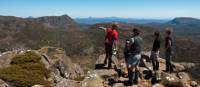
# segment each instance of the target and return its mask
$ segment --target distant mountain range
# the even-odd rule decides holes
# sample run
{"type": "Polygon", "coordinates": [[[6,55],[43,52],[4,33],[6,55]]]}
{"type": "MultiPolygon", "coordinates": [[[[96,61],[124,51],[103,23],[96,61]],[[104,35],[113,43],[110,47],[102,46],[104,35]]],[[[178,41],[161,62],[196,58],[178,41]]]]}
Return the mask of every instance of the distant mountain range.
{"type": "Polygon", "coordinates": [[[189,31],[198,33],[199,32],[200,32],[200,19],[188,17],[179,17],[175,18],[171,20],[169,20],[164,23],[158,22],[151,22],[143,24],[141,24],[139,25],[149,26],[159,29],[164,29],[166,27],[171,27],[175,28],[173,29],[177,31],[184,32],[186,29],[186,31],[190,30],[189,31]],[[196,32],[197,30],[198,32],[196,32]]]}
{"type": "Polygon", "coordinates": [[[126,18],[114,17],[96,18],[91,17],[87,18],[72,18],[67,15],[64,15],[60,16],[46,16],[35,18],[31,17],[27,18],[22,18],[11,16],[0,16],[0,24],[1,22],[0,29],[1,29],[5,27],[12,28],[12,29],[25,28],[28,26],[32,26],[33,24],[38,25],[43,25],[46,27],[50,28],[69,29],[74,28],[72,29],[79,27],[84,27],[79,25],[91,24],[102,23],[117,22],[127,24],[135,25],[135,24],[151,26],[159,28],[161,28],[169,26],[176,28],[174,29],[185,30],[200,30],[200,19],[193,18],[187,17],[179,17],[172,19],[174,20],[160,19],[140,19],[126,18]],[[36,23],[38,24],[35,24],[36,23]]]}
{"type": "Polygon", "coordinates": [[[185,17],[180,17],[176,18],[168,22],[167,24],[172,26],[176,28],[183,29],[189,29],[196,30],[200,30],[200,19],[185,17]]]}
{"type": "Polygon", "coordinates": [[[90,17],[88,18],[74,18],[75,21],[80,24],[93,24],[107,22],[117,22],[132,23],[140,24],[153,23],[164,23],[170,20],[168,19],[143,19],[129,18],[125,18],[115,17],[111,17],[97,18],[90,17]]]}

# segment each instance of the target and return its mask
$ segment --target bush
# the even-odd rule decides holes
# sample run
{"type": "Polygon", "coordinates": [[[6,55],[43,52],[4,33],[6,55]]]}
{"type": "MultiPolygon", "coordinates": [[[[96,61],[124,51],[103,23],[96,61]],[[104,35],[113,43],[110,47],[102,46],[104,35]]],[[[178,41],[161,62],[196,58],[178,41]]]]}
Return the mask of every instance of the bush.
{"type": "Polygon", "coordinates": [[[36,63],[40,61],[41,57],[36,54],[32,52],[26,52],[26,53],[15,56],[12,61],[11,64],[19,64],[32,63],[36,63]]]}
{"type": "Polygon", "coordinates": [[[32,52],[26,52],[26,53],[18,55],[13,58],[12,63],[9,67],[0,69],[0,78],[6,81],[10,82],[14,84],[14,86],[19,87],[31,87],[33,85],[37,84],[46,85],[48,83],[44,78],[49,76],[48,73],[49,73],[47,69],[45,67],[40,61],[41,58],[36,54],[32,52]]]}

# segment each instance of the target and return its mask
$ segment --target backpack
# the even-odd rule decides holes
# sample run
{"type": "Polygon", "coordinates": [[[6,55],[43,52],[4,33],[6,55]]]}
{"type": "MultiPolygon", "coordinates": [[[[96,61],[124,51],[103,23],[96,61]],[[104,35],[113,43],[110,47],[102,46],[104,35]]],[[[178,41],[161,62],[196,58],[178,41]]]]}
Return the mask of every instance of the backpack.
{"type": "Polygon", "coordinates": [[[142,48],[141,44],[142,46],[142,38],[138,36],[131,38],[130,41],[131,45],[130,46],[130,52],[133,54],[137,54],[141,53],[142,48]]]}

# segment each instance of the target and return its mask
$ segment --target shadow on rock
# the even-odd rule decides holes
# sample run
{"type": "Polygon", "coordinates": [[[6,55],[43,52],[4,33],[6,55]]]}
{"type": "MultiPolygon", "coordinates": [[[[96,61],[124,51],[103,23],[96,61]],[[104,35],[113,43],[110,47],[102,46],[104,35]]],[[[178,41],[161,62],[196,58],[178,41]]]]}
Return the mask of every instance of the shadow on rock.
{"type": "Polygon", "coordinates": [[[106,68],[104,64],[96,64],[95,67],[95,69],[107,69],[107,66],[106,68]]]}

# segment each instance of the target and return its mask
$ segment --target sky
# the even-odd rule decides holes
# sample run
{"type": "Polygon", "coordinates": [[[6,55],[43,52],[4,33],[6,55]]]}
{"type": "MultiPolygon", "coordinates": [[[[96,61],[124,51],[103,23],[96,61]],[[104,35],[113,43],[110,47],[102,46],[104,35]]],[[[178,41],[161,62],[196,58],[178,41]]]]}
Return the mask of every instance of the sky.
{"type": "Polygon", "coordinates": [[[74,18],[97,17],[116,17],[131,18],[135,18],[162,19],[167,19],[177,17],[189,17],[200,18],[200,0],[0,0],[0,15],[9,16],[26,17],[33,16],[31,17],[50,16],[59,16],[65,14],[66,14],[74,18]]]}

